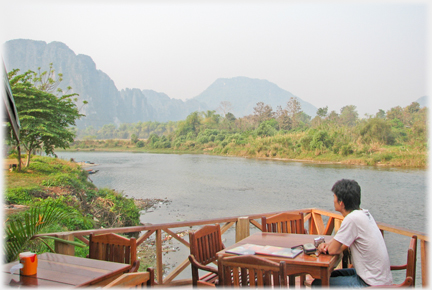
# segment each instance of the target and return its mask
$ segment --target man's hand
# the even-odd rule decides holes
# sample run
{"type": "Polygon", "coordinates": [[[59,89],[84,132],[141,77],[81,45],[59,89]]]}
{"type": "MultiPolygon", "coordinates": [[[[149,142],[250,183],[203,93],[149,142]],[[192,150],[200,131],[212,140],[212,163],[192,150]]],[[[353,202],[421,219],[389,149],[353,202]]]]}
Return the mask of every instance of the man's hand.
{"type": "Polygon", "coordinates": [[[330,244],[322,243],[318,246],[318,250],[320,253],[329,254],[333,254],[331,255],[343,253],[342,252],[346,249],[349,248],[336,240],[332,239],[329,243],[330,244]]]}
{"type": "Polygon", "coordinates": [[[321,253],[328,254],[328,244],[324,243],[320,243],[322,244],[319,244],[317,250],[321,253]]]}

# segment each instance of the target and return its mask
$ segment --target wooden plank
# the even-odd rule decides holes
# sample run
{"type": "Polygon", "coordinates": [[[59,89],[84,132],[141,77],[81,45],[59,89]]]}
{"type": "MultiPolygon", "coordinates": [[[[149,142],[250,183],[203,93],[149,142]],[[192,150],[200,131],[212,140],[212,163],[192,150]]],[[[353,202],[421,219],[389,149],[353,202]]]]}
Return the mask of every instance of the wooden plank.
{"type": "Polygon", "coordinates": [[[236,225],[236,242],[238,242],[243,239],[249,236],[250,235],[249,218],[247,217],[239,217],[237,222],[236,225]]]}
{"type": "Polygon", "coordinates": [[[262,227],[260,223],[255,220],[250,220],[251,225],[252,224],[257,228],[262,231],[262,227]]]}
{"type": "Polygon", "coordinates": [[[161,236],[162,230],[157,230],[156,233],[156,261],[157,279],[159,284],[162,284],[163,282],[163,271],[162,264],[163,266],[162,259],[162,234],[161,236]]]}
{"type": "MultiPolygon", "coordinates": [[[[75,255],[75,246],[73,245],[67,244],[56,240],[55,243],[55,252],[61,254],[73,256],[75,255]]],[[[67,234],[65,235],[59,235],[56,237],[69,241],[74,241],[74,235],[72,234],[67,234]]]]}
{"type": "Polygon", "coordinates": [[[169,283],[185,269],[190,263],[189,259],[187,258],[171,272],[169,273],[163,282],[164,286],[165,285],[169,283]]]}
{"type": "Polygon", "coordinates": [[[411,237],[414,235],[417,235],[418,239],[422,240],[429,241],[429,237],[424,233],[419,231],[411,230],[401,227],[395,226],[380,222],[377,222],[378,227],[382,230],[402,235],[406,236],[411,237]]]}
{"type": "Polygon", "coordinates": [[[229,228],[235,224],[234,220],[233,222],[226,223],[222,228],[221,226],[221,234],[225,233],[229,228]]]}
{"type": "Polygon", "coordinates": [[[312,216],[312,217],[314,221],[316,230],[317,230],[317,234],[323,234],[324,230],[324,223],[322,217],[322,215],[317,213],[313,213],[312,216]]]}
{"type": "Polygon", "coordinates": [[[428,283],[428,272],[429,274],[428,265],[428,242],[424,240],[422,240],[420,241],[421,251],[421,264],[422,282],[422,286],[425,288],[427,288],[429,284],[428,283]]]}
{"type": "Polygon", "coordinates": [[[189,242],[185,241],[187,240],[182,239],[182,238],[172,231],[166,228],[163,229],[163,230],[174,238],[176,239],[187,247],[189,248],[190,246],[189,242]]]}
{"type": "Polygon", "coordinates": [[[89,245],[89,240],[82,236],[75,236],[76,238],[83,242],[87,245],[89,245]]]}
{"type": "MultiPolygon", "coordinates": [[[[187,227],[203,225],[219,223],[221,224],[224,223],[228,224],[235,223],[240,216],[236,216],[234,217],[228,217],[213,219],[203,220],[187,221],[171,223],[160,224],[144,225],[140,226],[124,227],[86,230],[69,232],[67,233],[72,233],[76,236],[86,236],[92,233],[98,234],[109,233],[121,233],[138,232],[150,230],[157,230],[163,228],[170,228],[187,227]]],[[[286,211],[281,211],[269,213],[259,214],[252,214],[248,215],[250,219],[261,219],[262,216],[269,216],[277,214],[282,212],[295,213],[301,212],[306,213],[311,211],[313,209],[302,209],[298,210],[286,211]]],[[[35,235],[35,237],[40,236],[55,236],[60,233],[47,233],[45,234],[35,235]]],[[[61,234],[66,234],[66,232],[61,232],[61,234]]]]}
{"type": "Polygon", "coordinates": [[[155,232],[155,230],[150,230],[148,231],[142,236],[137,239],[137,246],[141,244],[143,242],[155,232]]]}
{"type": "Polygon", "coordinates": [[[332,217],[330,217],[328,221],[325,229],[323,234],[326,235],[331,235],[333,232],[335,225],[335,219],[332,217]]]}
{"type": "Polygon", "coordinates": [[[334,230],[336,234],[339,229],[341,225],[342,221],[338,219],[335,219],[334,222],[334,230]]]}

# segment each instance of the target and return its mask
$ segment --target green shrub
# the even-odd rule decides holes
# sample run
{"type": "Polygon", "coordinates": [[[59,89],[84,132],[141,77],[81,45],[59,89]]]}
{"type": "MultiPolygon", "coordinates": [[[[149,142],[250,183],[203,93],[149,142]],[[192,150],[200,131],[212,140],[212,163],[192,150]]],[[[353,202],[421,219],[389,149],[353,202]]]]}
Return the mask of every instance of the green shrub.
{"type": "Polygon", "coordinates": [[[354,152],[352,147],[351,144],[348,144],[341,146],[340,153],[342,156],[345,156],[353,154],[353,152],[354,152]]]}
{"type": "Polygon", "coordinates": [[[8,188],[6,189],[5,198],[5,202],[8,204],[20,204],[25,205],[30,204],[33,200],[35,196],[39,196],[43,195],[43,191],[40,187],[36,186],[32,186],[34,187],[26,187],[8,188]]]}

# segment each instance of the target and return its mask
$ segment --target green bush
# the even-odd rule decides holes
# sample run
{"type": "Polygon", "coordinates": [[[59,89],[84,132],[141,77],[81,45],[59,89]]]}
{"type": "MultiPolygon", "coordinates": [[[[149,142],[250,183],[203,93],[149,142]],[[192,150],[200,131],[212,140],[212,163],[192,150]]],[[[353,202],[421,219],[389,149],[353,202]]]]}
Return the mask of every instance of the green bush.
{"type": "Polygon", "coordinates": [[[5,202],[8,204],[19,204],[26,205],[31,203],[35,196],[39,196],[43,195],[43,191],[40,187],[36,186],[32,186],[34,187],[26,187],[8,188],[6,189],[5,198],[5,202]]]}
{"type": "Polygon", "coordinates": [[[342,156],[346,156],[352,154],[354,153],[352,152],[354,152],[352,147],[351,144],[347,144],[342,146],[341,145],[340,153],[342,156]]]}

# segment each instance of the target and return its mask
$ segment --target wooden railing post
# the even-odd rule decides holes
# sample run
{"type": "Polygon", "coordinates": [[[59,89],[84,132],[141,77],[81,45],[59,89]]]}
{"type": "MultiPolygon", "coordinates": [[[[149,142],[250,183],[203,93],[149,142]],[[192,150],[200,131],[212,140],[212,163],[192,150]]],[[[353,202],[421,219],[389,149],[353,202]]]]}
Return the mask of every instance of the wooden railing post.
{"type": "Polygon", "coordinates": [[[250,217],[240,217],[237,219],[236,226],[236,242],[238,242],[243,239],[249,236],[250,235],[249,218],[250,217]]]}
{"type": "Polygon", "coordinates": [[[421,264],[422,282],[422,286],[425,288],[429,287],[428,286],[428,260],[427,262],[428,256],[428,242],[424,240],[420,240],[421,254],[421,264]]]}
{"type": "MultiPolygon", "coordinates": [[[[61,254],[69,255],[74,256],[75,254],[75,247],[76,246],[65,243],[56,240],[55,243],[55,252],[61,254]]],[[[74,235],[72,234],[66,234],[62,235],[57,235],[57,237],[63,239],[63,240],[74,241],[74,235]]]]}
{"type": "Polygon", "coordinates": [[[162,285],[163,283],[163,272],[162,253],[162,231],[161,229],[157,229],[156,232],[156,263],[157,271],[157,278],[159,285],[162,285]]]}

